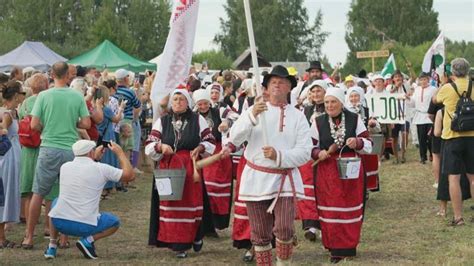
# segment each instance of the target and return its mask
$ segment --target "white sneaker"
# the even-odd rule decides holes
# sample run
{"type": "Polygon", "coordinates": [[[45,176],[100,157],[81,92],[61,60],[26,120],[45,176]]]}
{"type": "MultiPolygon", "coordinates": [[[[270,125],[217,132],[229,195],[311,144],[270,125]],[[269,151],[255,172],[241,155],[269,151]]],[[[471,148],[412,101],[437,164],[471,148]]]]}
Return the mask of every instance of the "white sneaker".
{"type": "Polygon", "coordinates": [[[433,188],[437,189],[438,187],[438,183],[435,183],[431,186],[433,186],[433,188]]]}

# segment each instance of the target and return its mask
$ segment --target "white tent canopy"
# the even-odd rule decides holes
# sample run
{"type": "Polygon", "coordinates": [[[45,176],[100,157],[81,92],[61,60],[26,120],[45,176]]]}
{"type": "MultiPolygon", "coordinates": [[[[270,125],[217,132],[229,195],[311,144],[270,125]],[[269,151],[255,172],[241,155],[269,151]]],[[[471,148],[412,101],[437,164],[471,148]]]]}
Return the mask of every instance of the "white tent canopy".
{"type": "Polygon", "coordinates": [[[147,62],[153,63],[157,65],[158,68],[162,57],[162,54],[159,55],[152,59],[147,62]]]}
{"type": "Polygon", "coordinates": [[[55,62],[62,61],[67,61],[67,59],[59,55],[40,42],[35,42],[25,41],[19,46],[13,50],[1,56],[0,57],[0,71],[3,72],[10,71],[14,66],[23,67],[21,68],[29,67],[33,67],[38,70],[45,71],[49,69],[55,62]]]}

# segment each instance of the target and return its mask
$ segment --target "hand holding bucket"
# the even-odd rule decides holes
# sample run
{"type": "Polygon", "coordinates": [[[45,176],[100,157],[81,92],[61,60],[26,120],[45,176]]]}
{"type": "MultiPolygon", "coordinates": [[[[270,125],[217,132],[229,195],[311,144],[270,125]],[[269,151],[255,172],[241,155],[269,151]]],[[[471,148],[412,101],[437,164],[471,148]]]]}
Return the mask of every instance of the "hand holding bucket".
{"type": "Polygon", "coordinates": [[[361,158],[357,156],[357,152],[355,156],[356,157],[340,157],[342,156],[342,152],[346,146],[349,147],[347,144],[346,145],[342,147],[339,153],[339,158],[336,159],[339,176],[340,179],[355,179],[359,177],[359,175],[361,164],[361,158]]]}

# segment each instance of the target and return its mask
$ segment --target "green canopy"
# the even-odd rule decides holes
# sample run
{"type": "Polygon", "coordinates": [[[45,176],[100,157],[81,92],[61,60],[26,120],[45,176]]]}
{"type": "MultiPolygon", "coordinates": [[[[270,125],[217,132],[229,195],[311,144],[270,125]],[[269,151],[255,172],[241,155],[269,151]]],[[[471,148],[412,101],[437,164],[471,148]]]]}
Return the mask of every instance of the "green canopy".
{"type": "Polygon", "coordinates": [[[156,64],[142,61],[135,58],[125,52],[111,42],[107,40],[105,40],[98,46],[87,52],[72,59],[67,62],[71,64],[80,65],[86,67],[95,67],[100,70],[107,69],[113,71],[122,68],[130,71],[137,72],[142,72],[148,69],[156,71],[157,67],[156,64]]]}

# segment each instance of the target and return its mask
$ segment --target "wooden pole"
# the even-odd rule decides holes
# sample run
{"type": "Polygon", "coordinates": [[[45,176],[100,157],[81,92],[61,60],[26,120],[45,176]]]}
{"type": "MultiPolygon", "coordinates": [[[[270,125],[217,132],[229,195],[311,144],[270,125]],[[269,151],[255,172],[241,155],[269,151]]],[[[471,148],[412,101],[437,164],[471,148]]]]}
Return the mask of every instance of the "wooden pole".
{"type": "MultiPolygon", "coordinates": [[[[253,75],[257,84],[256,83],[256,88],[257,96],[262,96],[262,91],[261,86],[260,77],[257,54],[252,21],[249,0],[244,0],[244,7],[247,27],[250,45],[251,54],[253,67],[253,75]]],[[[259,116],[262,128],[264,144],[266,146],[268,145],[268,141],[267,132],[265,127],[266,123],[265,114],[263,111],[259,116]]]]}
{"type": "Polygon", "coordinates": [[[375,63],[374,60],[375,62],[375,57],[372,57],[372,73],[375,73],[375,63]]]}

